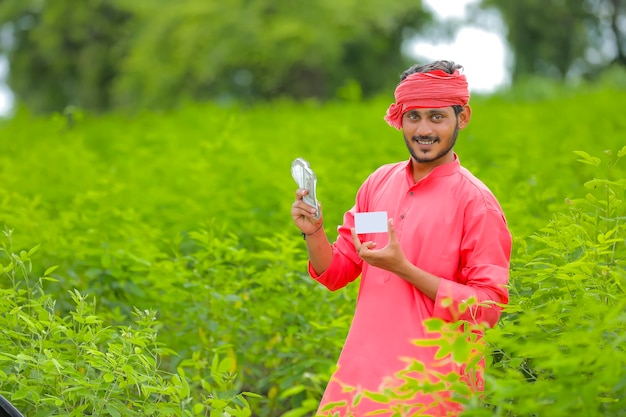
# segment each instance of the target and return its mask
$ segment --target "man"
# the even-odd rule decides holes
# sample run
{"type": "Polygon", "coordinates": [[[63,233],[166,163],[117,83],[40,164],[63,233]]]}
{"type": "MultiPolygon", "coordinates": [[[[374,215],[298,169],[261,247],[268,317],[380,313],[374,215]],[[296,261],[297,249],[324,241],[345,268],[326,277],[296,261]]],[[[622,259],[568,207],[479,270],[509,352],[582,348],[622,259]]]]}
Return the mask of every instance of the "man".
{"type": "Polygon", "coordinates": [[[459,65],[448,61],[438,61],[427,65],[411,67],[403,73],[395,92],[395,103],[391,104],[385,117],[388,124],[402,131],[410,157],[408,161],[384,165],[371,174],[358,190],[355,204],[344,216],[337,240],[331,246],[323,227],[323,216],[301,200],[307,191],[298,189],[291,216],[305,238],[309,257],[309,275],[331,290],[338,290],[361,276],[360,287],[354,317],[334,374],[327,387],[318,410],[320,416],[360,417],[377,410],[403,410],[400,415],[453,415],[459,410],[436,395],[421,393],[401,400],[401,409],[396,404],[381,404],[368,398],[365,392],[380,392],[399,383],[396,375],[407,366],[407,358],[417,360],[443,374],[454,373],[464,376],[464,365],[447,361],[442,368],[435,358],[435,349],[417,346],[413,341],[436,337],[425,328],[424,321],[433,317],[449,322],[464,320],[474,324],[493,326],[499,318],[501,309],[493,305],[508,303],[507,287],[511,246],[511,238],[502,209],[489,189],[461,165],[453,148],[459,131],[467,126],[471,117],[468,85],[459,65]],[[357,234],[355,230],[355,213],[381,211],[388,213],[388,233],[357,234]],[[461,308],[468,299],[476,302],[470,309],[461,308]]]}

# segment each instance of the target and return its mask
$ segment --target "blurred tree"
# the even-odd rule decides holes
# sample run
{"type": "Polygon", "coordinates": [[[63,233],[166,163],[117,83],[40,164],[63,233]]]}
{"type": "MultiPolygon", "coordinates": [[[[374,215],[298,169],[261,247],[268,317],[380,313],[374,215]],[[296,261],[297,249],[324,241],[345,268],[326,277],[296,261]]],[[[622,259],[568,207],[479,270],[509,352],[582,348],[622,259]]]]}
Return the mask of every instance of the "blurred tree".
{"type": "Polygon", "coordinates": [[[571,75],[593,76],[598,70],[614,63],[626,65],[625,45],[626,39],[626,4],[624,0],[481,0],[481,8],[495,8],[500,12],[508,29],[507,38],[514,55],[513,80],[528,75],[537,74],[561,79],[571,75]]]}
{"type": "Polygon", "coordinates": [[[118,73],[118,65],[127,46],[127,25],[131,16],[103,0],[87,0],[83,1],[63,0],[46,1],[28,0],[5,0],[0,3],[0,24],[2,28],[2,51],[9,57],[10,69],[8,83],[18,99],[33,109],[39,111],[62,110],[66,105],[79,104],[87,108],[101,109],[109,106],[111,102],[110,91],[114,78],[118,73]]]}
{"type": "Polygon", "coordinates": [[[600,24],[594,35],[597,39],[601,40],[608,36],[609,42],[613,45],[615,52],[614,62],[626,67],[626,1],[622,0],[589,0],[591,10],[597,14],[600,24]]]}
{"type": "Polygon", "coordinates": [[[354,96],[356,84],[365,95],[396,83],[400,72],[410,64],[400,51],[403,41],[433,21],[431,15],[422,8],[421,1],[379,0],[320,0],[313,2],[298,0],[180,0],[176,2],[164,0],[47,0],[6,0],[0,3],[0,22],[11,35],[11,41],[3,45],[11,65],[9,84],[19,99],[32,109],[42,111],[58,110],[69,104],[91,109],[155,107],[165,108],[184,100],[249,100],[280,97],[305,98],[330,98],[347,85],[354,96]]]}

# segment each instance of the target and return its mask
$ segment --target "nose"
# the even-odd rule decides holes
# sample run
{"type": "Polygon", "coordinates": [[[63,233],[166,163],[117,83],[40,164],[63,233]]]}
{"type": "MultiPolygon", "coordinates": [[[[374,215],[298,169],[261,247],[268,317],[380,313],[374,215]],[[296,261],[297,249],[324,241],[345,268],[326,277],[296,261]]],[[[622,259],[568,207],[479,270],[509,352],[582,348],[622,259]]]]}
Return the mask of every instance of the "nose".
{"type": "Polygon", "coordinates": [[[420,136],[431,136],[433,132],[431,124],[426,121],[427,120],[423,120],[416,124],[417,125],[415,129],[415,135],[420,136]]]}

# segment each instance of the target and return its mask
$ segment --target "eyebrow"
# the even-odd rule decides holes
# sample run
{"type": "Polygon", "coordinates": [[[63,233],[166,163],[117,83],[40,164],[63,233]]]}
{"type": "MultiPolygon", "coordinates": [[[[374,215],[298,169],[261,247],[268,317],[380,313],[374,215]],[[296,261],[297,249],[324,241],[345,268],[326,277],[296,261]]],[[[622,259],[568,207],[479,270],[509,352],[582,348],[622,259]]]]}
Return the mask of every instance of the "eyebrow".
{"type": "MultiPolygon", "coordinates": [[[[437,114],[441,114],[445,115],[447,113],[442,109],[426,109],[428,110],[423,110],[424,114],[429,115],[437,114]]],[[[422,112],[418,110],[421,110],[419,109],[413,109],[406,113],[416,113],[420,115],[422,115],[422,112]]]]}

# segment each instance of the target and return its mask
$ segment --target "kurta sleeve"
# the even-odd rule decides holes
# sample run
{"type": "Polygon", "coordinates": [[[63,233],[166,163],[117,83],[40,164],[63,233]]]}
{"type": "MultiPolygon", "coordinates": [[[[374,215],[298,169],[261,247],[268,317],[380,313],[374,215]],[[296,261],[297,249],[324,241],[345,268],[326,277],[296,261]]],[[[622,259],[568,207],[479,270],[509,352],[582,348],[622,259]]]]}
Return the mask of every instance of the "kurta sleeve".
{"type": "Polygon", "coordinates": [[[499,318],[502,309],[494,303],[508,304],[508,284],[510,260],[512,242],[510,232],[507,227],[505,218],[499,207],[489,207],[485,209],[475,210],[465,213],[464,236],[461,242],[459,276],[452,279],[442,279],[436,296],[433,315],[447,321],[465,320],[477,324],[486,324],[491,327],[495,325],[499,318]],[[471,306],[462,311],[460,304],[473,299],[471,306]]]}
{"type": "Polygon", "coordinates": [[[362,261],[355,250],[351,235],[351,228],[354,227],[354,214],[356,210],[356,206],[344,214],[343,224],[338,227],[338,239],[332,244],[333,256],[330,266],[321,274],[317,275],[309,261],[308,269],[309,275],[332,291],[340,289],[358,278],[361,273],[362,265],[362,261]]]}
{"type": "Polygon", "coordinates": [[[365,180],[357,192],[354,206],[344,214],[342,225],[338,227],[338,236],[336,240],[332,245],[333,255],[330,266],[321,274],[317,275],[309,261],[308,269],[309,275],[332,291],[340,289],[357,279],[361,275],[363,262],[356,252],[352,238],[351,231],[355,224],[355,212],[368,211],[368,196],[371,180],[375,173],[365,180]]]}

